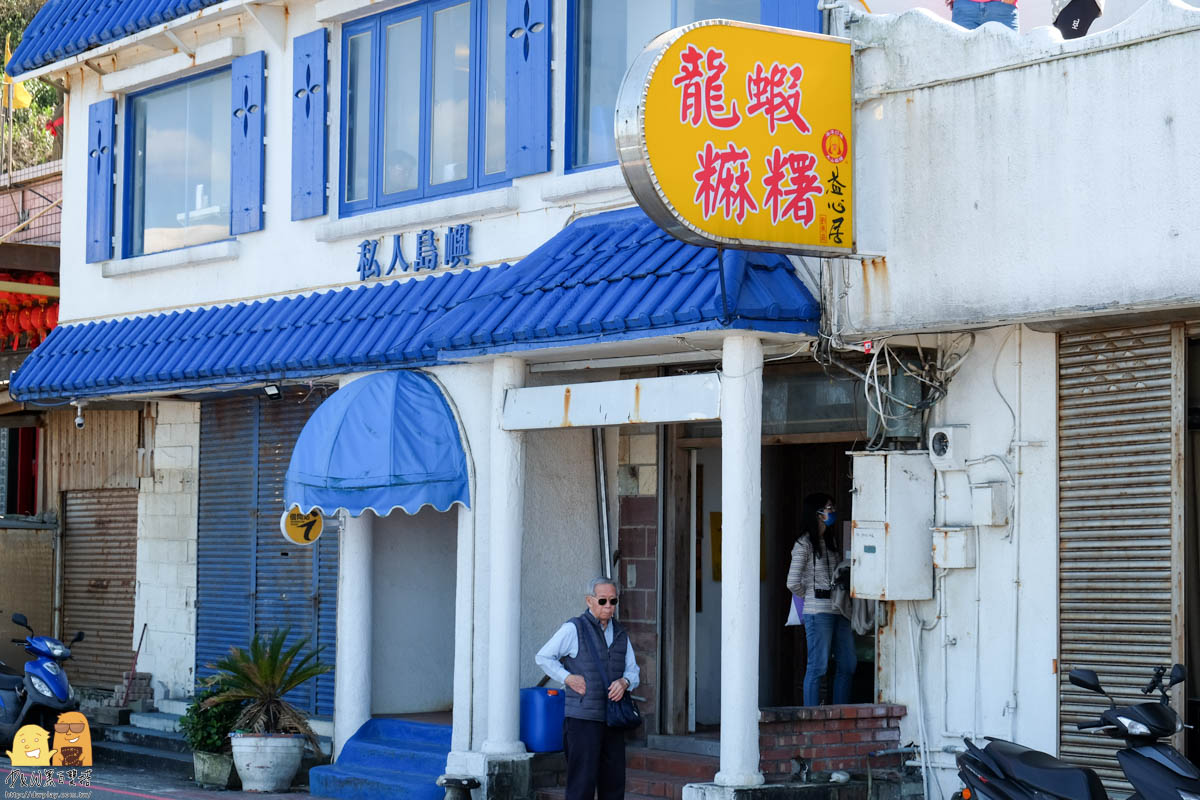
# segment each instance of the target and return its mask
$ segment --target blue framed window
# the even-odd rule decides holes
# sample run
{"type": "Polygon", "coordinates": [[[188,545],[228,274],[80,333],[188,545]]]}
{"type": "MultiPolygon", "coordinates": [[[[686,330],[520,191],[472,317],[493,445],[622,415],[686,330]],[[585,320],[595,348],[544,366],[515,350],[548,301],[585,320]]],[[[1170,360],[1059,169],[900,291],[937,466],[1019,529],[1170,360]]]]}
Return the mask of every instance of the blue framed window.
{"type": "Polygon", "coordinates": [[[408,6],[344,25],[342,44],[342,103],[340,212],[343,216],[505,182],[505,0],[435,0],[408,6]]]}
{"type": "MultiPolygon", "coordinates": [[[[629,65],[651,39],[668,29],[703,19],[722,18],[754,23],[785,24],[777,7],[784,3],[801,3],[805,0],[568,0],[568,28],[571,33],[568,57],[567,171],[609,165],[617,161],[614,128],[614,112],[619,87],[629,65]]],[[[809,0],[815,10],[816,0],[809,0]]]]}
{"type": "Polygon", "coordinates": [[[231,127],[226,111],[231,97],[231,70],[226,68],[128,96],[126,107],[126,219],[123,229],[124,255],[130,257],[230,238],[231,195],[231,127]]]}

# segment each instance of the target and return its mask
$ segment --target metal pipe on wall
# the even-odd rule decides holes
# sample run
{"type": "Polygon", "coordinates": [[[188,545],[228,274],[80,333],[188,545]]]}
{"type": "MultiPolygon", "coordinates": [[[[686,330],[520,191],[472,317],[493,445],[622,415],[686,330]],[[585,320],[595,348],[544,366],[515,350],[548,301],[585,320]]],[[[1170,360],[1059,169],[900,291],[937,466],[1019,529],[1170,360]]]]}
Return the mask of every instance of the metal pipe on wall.
{"type": "Polygon", "coordinates": [[[598,525],[600,539],[602,575],[607,578],[612,578],[612,568],[613,564],[608,513],[606,462],[606,452],[603,432],[603,428],[595,427],[592,430],[596,483],[598,525]]]}

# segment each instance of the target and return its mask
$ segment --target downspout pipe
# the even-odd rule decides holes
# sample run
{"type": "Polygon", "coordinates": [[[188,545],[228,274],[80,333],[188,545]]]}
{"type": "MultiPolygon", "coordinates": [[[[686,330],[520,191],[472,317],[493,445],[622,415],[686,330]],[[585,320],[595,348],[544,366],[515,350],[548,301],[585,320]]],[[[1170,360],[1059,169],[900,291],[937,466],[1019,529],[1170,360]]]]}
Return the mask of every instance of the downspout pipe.
{"type": "Polygon", "coordinates": [[[601,573],[604,577],[612,579],[613,562],[608,510],[608,494],[606,464],[606,449],[603,429],[595,426],[592,430],[595,470],[595,481],[597,501],[597,511],[601,558],[601,573]]]}

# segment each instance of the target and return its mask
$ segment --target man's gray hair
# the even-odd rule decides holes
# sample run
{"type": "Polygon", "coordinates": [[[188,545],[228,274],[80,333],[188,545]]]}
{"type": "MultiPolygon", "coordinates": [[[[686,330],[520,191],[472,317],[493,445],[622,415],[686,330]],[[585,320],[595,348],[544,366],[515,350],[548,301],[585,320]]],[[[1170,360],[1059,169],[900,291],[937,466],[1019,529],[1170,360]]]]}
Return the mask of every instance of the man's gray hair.
{"type": "Polygon", "coordinates": [[[613,586],[614,590],[618,589],[615,579],[609,578],[603,576],[599,576],[590,580],[588,595],[591,596],[595,596],[596,588],[601,585],[609,585],[613,586]]]}

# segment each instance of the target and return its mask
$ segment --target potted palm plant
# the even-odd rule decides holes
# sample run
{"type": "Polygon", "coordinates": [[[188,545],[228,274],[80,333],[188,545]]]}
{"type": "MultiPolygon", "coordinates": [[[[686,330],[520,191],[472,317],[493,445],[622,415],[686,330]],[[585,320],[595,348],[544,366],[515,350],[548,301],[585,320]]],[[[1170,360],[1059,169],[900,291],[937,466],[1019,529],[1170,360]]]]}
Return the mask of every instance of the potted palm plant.
{"type": "Polygon", "coordinates": [[[234,762],[244,790],[278,792],[288,788],[299,768],[306,742],[321,756],[320,744],[304,713],[282,698],[309,680],[329,671],[332,667],[319,661],[319,650],[309,650],[307,636],[287,645],[288,629],[276,631],[268,637],[255,636],[247,649],[232,647],[228,654],[215,664],[217,692],[202,702],[206,709],[233,702],[244,704],[234,723],[235,732],[230,734],[234,762]]]}
{"type": "Polygon", "coordinates": [[[243,704],[230,702],[213,707],[204,707],[203,702],[218,693],[219,689],[210,686],[197,694],[179,721],[179,726],[189,747],[193,750],[194,781],[204,787],[230,788],[236,777],[233,768],[229,736],[242,709],[243,704]]]}

